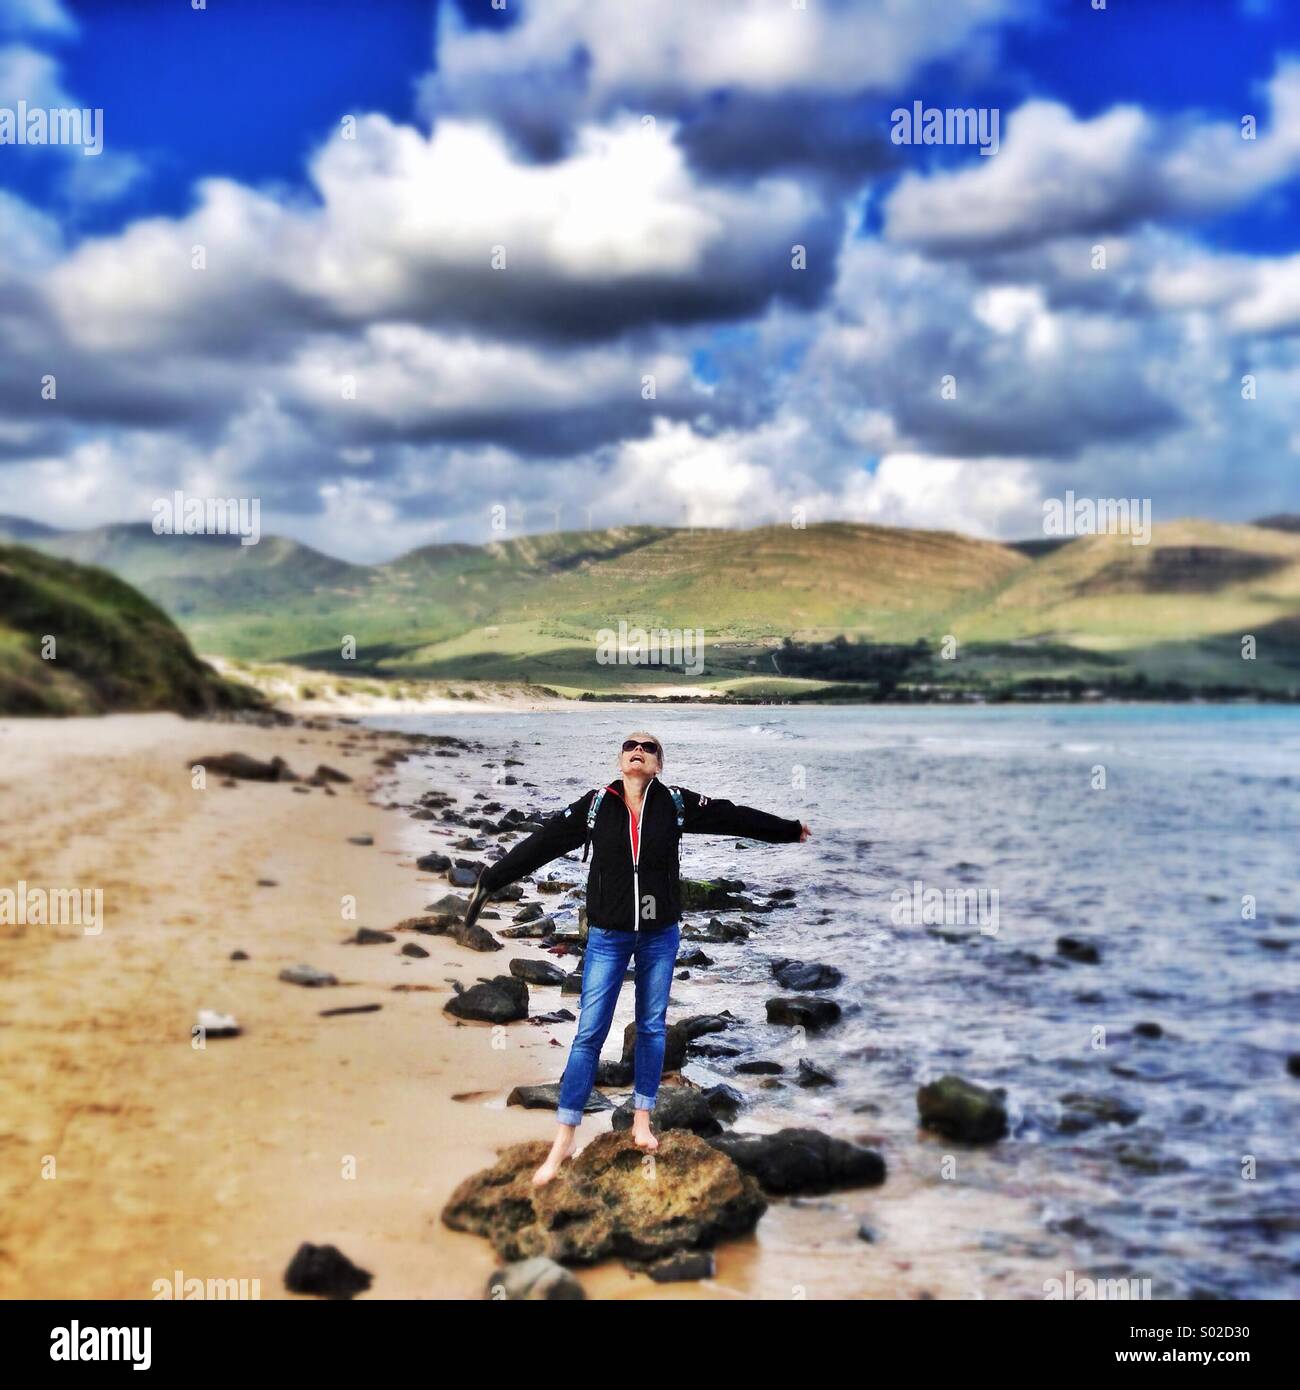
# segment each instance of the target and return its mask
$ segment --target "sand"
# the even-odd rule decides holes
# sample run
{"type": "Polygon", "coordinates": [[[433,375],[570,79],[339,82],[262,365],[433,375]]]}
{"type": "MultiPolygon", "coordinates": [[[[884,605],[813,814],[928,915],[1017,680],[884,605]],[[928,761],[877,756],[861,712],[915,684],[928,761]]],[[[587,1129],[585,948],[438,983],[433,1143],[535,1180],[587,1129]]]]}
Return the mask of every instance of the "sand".
{"type": "MultiPolygon", "coordinates": [[[[511,956],[540,950],[530,941],[484,956],[437,937],[400,935],[398,945],[343,945],[358,925],[388,929],[449,890],[445,880],[415,871],[411,843],[443,848],[438,829],[383,806],[375,743],[351,754],[339,745],[355,732],[258,727],[144,715],[61,721],[0,721],[0,884],[103,889],[104,929],[93,936],[72,925],[0,925],[0,1297],[151,1299],[159,1279],[242,1280],[262,1298],[288,1297],[282,1275],[300,1242],[332,1243],[375,1277],[367,1298],[480,1298],[496,1262],[485,1240],[443,1228],[438,1214],[454,1186],[508,1144],[552,1135],[553,1115],[504,1105],[513,1085],[557,1080],[574,1026],[459,1024],[443,1012],[451,984],[506,971],[511,956]],[[192,789],[189,766],[205,754],[240,750],[266,759],[278,753],[302,774],[327,761],[357,779],[331,796],[278,783],[192,789]],[[190,1031],[201,1008],[235,1015],[244,1033],[193,1047],[190,1031]],[[278,970],[301,961],[334,972],[341,986],[317,991],[280,982],[278,970]],[[380,1012],[322,1019],[320,1009],[379,1002],[380,1012]],[[431,952],[425,961],[398,954],[407,939],[431,952]],[[341,916],[344,895],[356,897],[356,921],[341,916]]],[[[672,1298],[981,1297],[950,1253],[964,1231],[1024,1217],[1005,1196],[994,1211],[977,1191],[951,1201],[930,1172],[893,1168],[885,1188],[802,1203],[774,1202],[755,1236],[720,1248],[715,1281],[662,1287],[613,1263],[579,1274],[590,1297],[672,1298]],[[856,1238],[862,1218],[889,1237],[885,1253],[856,1238]]],[[[626,989],[606,1053],[614,1053],[632,1002],[626,989]]],[[[534,991],[533,1013],[560,1007],[557,991],[534,991]]],[[[580,1144],[609,1126],[607,1114],[584,1122],[580,1144]]],[[[430,758],[429,786],[458,789],[441,771],[430,758]]]]}

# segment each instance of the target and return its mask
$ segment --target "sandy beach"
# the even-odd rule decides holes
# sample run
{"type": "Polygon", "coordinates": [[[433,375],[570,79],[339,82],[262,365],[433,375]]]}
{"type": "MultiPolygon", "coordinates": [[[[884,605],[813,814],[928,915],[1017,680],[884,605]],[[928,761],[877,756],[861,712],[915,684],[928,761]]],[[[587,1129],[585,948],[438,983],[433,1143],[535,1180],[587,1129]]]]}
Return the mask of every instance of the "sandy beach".
{"type": "MultiPolygon", "coordinates": [[[[558,1079],[574,1024],[460,1024],[443,1012],[452,984],[506,971],[512,955],[541,952],[535,941],[507,941],[505,950],[484,956],[443,937],[400,935],[429,951],[427,960],[401,956],[399,945],[344,945],[358,925],[388,930],[449,890],[445,879],[415,870],[411,827],[443,849],[451,834],[386,805],[381,738],[355,728],[261,727],[134,715],[70,721],[0,721],[0,883],[103,889],[103,931],[30,924],[1,927],[0,1045],[3,1049],[3,1130],[0,1134],[0,1292],[4,1297],[150,1299],[160,1278],[258,1279],[260,1298],[286,1297],[283,1272],[301,1242],[332,1243],[375,1277],[367,1298],[481,1298],[496,1260],[486,1240],[444,1228],[438,1214],[454,1187],[508,1144],[551,1136],[553,1115],[504,1104],[513,1085],[558,1079]],[[333,795],[274,782],[191,788],[190,764],[228,750],[284,759],[303,776],[326,762],[354,778],[333,795]],[[193,1048],[190,1031],[200,1008],[234,1015],[244,1033],[193,1048]],[[278,971],[301,961],[335,973],[341,985],[323,991],[280,982],[278,971]],[[380,1012],[321,1018],[321,1009],[379,1003],[380,1012]],[[356,921],[342,919],[343,896],[356,897],[356,921]]],[[[578,1272],[588,1297],[977,1297],[949,1250],[971,1228],[1025,1228],[1029,1194],[945,1193],[931,1172],[889,1156],[885,1187],[821,1200],[772,1201],[754,1236],[719,1247],[715,1280],[661,1286],[614,1263],[578,1272]],[[887,1254],[857,1238],[861,1220],[888,1234],[887,1254]]],[[[429,758],[429,786],[457,792],[455,760],[429,758]]],[[[534,992],[531,1014],[577,1003],[551,990],[534,992]]],[[[626,989],[605,1054],[614,1056],[632,1001],[626,989]]],[[[583,1123],[580,1145],[610,1126],[605,1113],[583,1123]]]]}

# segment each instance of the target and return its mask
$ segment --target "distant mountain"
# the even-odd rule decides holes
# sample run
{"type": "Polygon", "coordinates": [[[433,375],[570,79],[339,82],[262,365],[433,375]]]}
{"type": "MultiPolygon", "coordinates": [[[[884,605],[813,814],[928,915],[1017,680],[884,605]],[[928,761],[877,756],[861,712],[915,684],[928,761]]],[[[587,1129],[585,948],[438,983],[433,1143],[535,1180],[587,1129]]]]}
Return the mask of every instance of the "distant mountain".
{"type": "Polygon", "coordinates": [[[32,520],[12,515],[0,514],[0,540],[22,542],[53,537],[61,533],[58,529],[32,520]]]}
{"type": "Polygon", "coordinates": [[[1007,682],[1156,682],[1202,689],[1283,693],[1300,689],[1300,535],[1286,528],[1184,520],[1157,525],[1145,546],[1119,535],[1035,539],[1003,545],[953,534],[847,523],[742,530],[639,527],[532,535],[482,545],[448,544],[419,548],[380,566],[352,565],[280,537],[241,547],[236,537],[156,536],[147,524],[56,533],[33,542],[43,551],[110,567],[174,616],[199,650],[239,660],[289,662],[319,670],[421,679],[535,681],[569,693],[682,685],[790,693],[818,687],[810,672],[900,674],[902,683],[937,688],[1005,686],[1007,682]],[[620,628],[704,634],[705,670],[686,652],[676,667],[603,660],[597,638],[620,628]],[[897,644],[908,649],[881,662],[838,649],[821,662],[816,649],[841,633],[852,643],[897,644]],[[1255,638],[1256,658],[1242,657],[1246,636],[1255,638]]]}
{"type": "Polygon", "coordinates": [[[1300,514],[1292,513],[1282,513],[1259,519],[1253,523],[1256,527],[1292,532],[1300,532],[1300,514]]]}
{"type": "Polygon", "coordinates": [[[196,657],[185,637],[166,614],[121,580],[102,570],[77,565],[22,546],[0,544],[0,714],[94,714],[117,710],[171,710],[188,715],[259,704],[244,687],[230,685],[196,657]]]}

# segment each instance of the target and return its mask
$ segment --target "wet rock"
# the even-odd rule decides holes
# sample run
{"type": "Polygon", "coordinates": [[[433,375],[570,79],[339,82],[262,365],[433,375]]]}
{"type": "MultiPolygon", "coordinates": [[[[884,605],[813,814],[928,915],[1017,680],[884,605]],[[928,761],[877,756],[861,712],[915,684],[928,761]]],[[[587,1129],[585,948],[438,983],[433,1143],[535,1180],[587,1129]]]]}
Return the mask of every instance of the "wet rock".
{"type": "MultiPolygon", "coordinates": [[[[685,1130],[707,1138],[723,1133],[723,1128],[704,1094],[690,1086],[660,1086],[650,1118],[652,1127],[659,1134],[671,1130],[685,1130]]],[[[612,1128],[616,1131],[630,1130],[634,1116],[634,1108],[630,1098],[615,1110],[611,1120],[612,1128]]]]}
{"type": "Polygon", "coordinates": [[[783,1064],[773,1060],[758,1059],[739,1063],[734,1070],[740,1074],[774,1075],[782,1073],[784,1069],[783,1064]]]}
{"type": "Polygon", "coordinates": [[[368,834],[354,836],[348,837],[348,843],[363,847],[368,847],[373,846],[374,842],[373,836],[368,834]]]}
{"type": "Polygon", "coordinates": [[[701,950],[697,948],[678,955],[674,964],[678,967],[709,967],[715,962],[701,950]]]}
{"type": "Polygon", "coordinates": [[[830,1072],[817,1066],[806,1058],[800,1058],[798,1065],[797,1085],[804,1088],[816,1088],[838,1084],[834,1075],[830,1072]]]}
{"type": "Polygon", "coordinates": [[[633,1271],[646,1274],[654,1281],[660,1283],[691,1281],[715,1277],[715,1260],[713,1252],[708,1250],[683,1251],[652,1262],[625,1261],[626,1267],[633,1271]]]}
{"type": "Polygon", "coordinates": [[[791,1026],[801,1026],[811,1032],[820,1031],[832,1025],[841,1017],[841,1006],[832,1000],[820,998],[807,999],[783,997],[775,997],[766,1002],[766,1016],[769,1023],[791,1026]]]}
{"type": "Polygon", "coordinates": [[[879,1185],[885,1181],[886,1165],[880,1154],[860,1145],[828,1135],[814,1129],[790,1128],[768,1135],[725,1134],[708,1141],[756,1178],[765,1192],[772,1195],[819,1194],[835,1190],[879,1185]]]}
{"type": "Polygon", "coordinates": [[[556,926],[555,919],[549,916],[542,916],[508,928],[501,929],[501,935],[511,939],[542,939],[554,933],[556,926]]]}
{"type": "Polygon", "coordinates": [[[233,961],[245,961],[251,958],[243,950],[237,949],[231,953],[229,959],[233,961]]]}
{"type": "Polygon", "coordinates": [[[1147,1021],[1136,1023],[1133,1029],[1135,1036],[1151,1040],[1161,1039],[1164,1035],[1164,1030],[1158,1023],[1147,1021]]]}
{"type": "Polygon", "coordinates": [[[280,980],[306,987],[320,987],[337,986],[338,980],[332,973],[301,963],[294,966],[281,969],[278,976],[280,980]]]}
{"type": "Polygon", "coordinates": [[[1005,1092],[1003,1088],[987,1089],[953,1075],[946,1075],[935,1082],[918,1089],[917,1098],[921,1126],[954,1140],[970,1143],[989,1143],[1004,1137],[1008,1131],[1007,1116],[1004,1104],[1005,1092]]]}
{"type": "Polygon", "coordinates": [[[539,881],[534,885],[537,891],[545,895],[554,895],[566,892],[576,887],[575,883],[549,879],[539,881]]]}
{"type": "Polygon", "coordinates": [[[1144,1129],[1113,1139],[1107,1146],[1117,1161],[1128,1170],[1140,1176],[1151,1176],[1185,1170],[1188,1165],[1185,1159],[1164,1153],[1161,1148],[1161,1135],[1155,1129],[1144,1129]]]}
{"type": "Polygon", "coordinates": [[[1057,953],[1065,959],[1078,963],[1100,963],[1100,954],[1098,948],[1091,943],[1070,936],[1062,936],[1056,940],[1057,953]]]}
{"type": "Polygon", "coordinates": [[[1081,1133],[1104,1124],[1133,1125],[1141,1114],[1139,1109],[1115,1097],[1077,1092],[1070,1092],[1061,1095],[1058,1099],[1064,1110],[1057,1127],[1061,1133],[1070,1134],[1081,1133]]]}
{"type": "Polygon", "coordinates": [[[485,1296],[495,1301],[572,1301],[585,1299],[585,1294],[580,1283],[573,1274],[551,1259],[539,1256],[507,1265],[493,1272],[489,1278],[485,1296]]]}
{"type": "Polygon", "coordinates": [[[653,1157],[655,1180],[646,1181],[646,1156],[625,1133],[603,1133],[562,1166],[555,1180],[537,1189],[531,1176],[547,1155],[551,1144],[541,1139],[504,1149],[495,1165],[461,1182],[441,1213],[448,1227],[485,1236],[503,1261],[542,1255],[569,1264],[589,1264],[610,1256],[652,1261],[680,1250],[712,1247],[718,1240],[751,1232],[767,1206],[756,1182],[706,1141],[684,1131],[665,1132],[653,1157]]]}
{"type": "Polygon", "coordinates": [[[634,1070],[631,1064],[615,1059],[600,1059],[597,1064],[596,1085],[620,1088],[631,1085],[633,1081],[634,1070]]]}
{"type": "Polygon", "coordinates": [[[508,975],[499,975],[489,979],[484,979],[459,993],[446,1003],[443,1010],[461,1019],[497,1023],[504,1023],[526,1018],[528,1010],[528,987],[523,981],[508,975]]]}
{"type": "Polygon", "coordinates": [[[760,911],[758,905],[738,894],[746,887],[743,881],[720,878],[712,881],[681,878],[681,906],[683,911],[708,911],[712,912],[737,910],[760,911]]]}
{"type": "Polygon", "coordinates": [[[333,1245],[318,1246],[304,1242],[299,1247],[285,1273],[285,1286],[290,1292],[317,1295],[334,1298],[350,1298],[368,1289],[372,1281],[371,1273],[355,1265],[333,1245]]]}
{"type": "Polygon", "coordinates": [[[510,975],[523,980],[528,984],[536,986],[562,986],[567,974],[550,961],[539,960],[525,957],[511,959],[509,966],[510,975]]]}
{"type": "MultiPolygon", "coordinates": [[[[506,1102],[507,1106],[520,1106],[527,1109],[542,1109],[554,1111],[559,1107],[560,1083],[551,1083],[516,1086],[510,1091],[506,1102]]],[[[613,1109],[613,1103],[593,1087],[582,1113],[596,1113],[613,1109]]]]}
{"type": "Polygon", "coordinates": [[[429,852],[417,859],[416,866],[419,870],[427,872],[443,873],[450,869],[451,861],[449,857],[437,852],[429,852]]]}
{"type": "Polygon", "coordinates": [[[704,927],[692,924],[684,926],[681,931],[682,939],[694,942],[722,944],[738,940],[747,940],[750,933],[747,926],[740,922],[724,923],[714,916],[704,927]]]}
{"type": "Polygon", "coordinates": [[[1296,1077],[1300,1077],[1300,1053],[1293,1053],[1288,1056],[1286,1064],[1286,1069],[1289,1076],[1296,1077]]]}
{"type": "MultiPolygon", "coordinates": [[[[666,1030],[663,1072],[679,1072],[686,1060],[688,1045],[707,1035],[723,1031],[736,1021],[725,1011],[719,1014],[697,1015],[668,1024],[666,1030]]],[[[630,1065],[634,1062],[636,1029],[634,1020],[625,1026],[621,1058],[624,1063],[630,1065]]]]}
{"type": "Polygon", "coordinates": [[[801,961],[783,958],[772,962],[772,974],[784,990],[811,991],[831,988],[840,984],[843,978],[841,971],[834,967],[823,963],[801,961]]]}
{"type": "Polygon", "coordinates": [[[401,949],[400,954],[404,956],[419,959],[428,958],[430,953],[422,947],[417,944],[412,942],[407,942],[401,949]]]}
{"type": "Polygon", "coordinates": [[[525,924],[541,920],[545,915],[544,909],[538,903],[530,903],[521,908],[512,919],[515,924],[525,924]]]}
{"type": "Polygon", "coordinates": [[[478,882],[478,873],[474,870],[456,865],[447,871],[448,881],[455,887],[472,887],[478,882]]]}
{"type": "Polygon", "coordinates": [[[328,765],[320,764],[313,775],[313,780],[323,783],[331,782],[340,784],[352,782],[352,777],[328,765]]]}
{"type": "Polygon", "coordinates": [[[857,1234],[858,1238],[866,1243],[873,1244],[877,1242],[878,1238],[874,1229],[864,1222],[859,1225],[857,1234]]]}

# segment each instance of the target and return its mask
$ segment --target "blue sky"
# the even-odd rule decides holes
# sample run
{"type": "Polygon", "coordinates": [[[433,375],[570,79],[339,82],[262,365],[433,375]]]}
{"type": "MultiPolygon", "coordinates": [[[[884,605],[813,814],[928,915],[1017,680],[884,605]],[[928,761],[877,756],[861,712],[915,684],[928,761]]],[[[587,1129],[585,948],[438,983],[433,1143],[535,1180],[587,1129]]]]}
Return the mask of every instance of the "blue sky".
{"type": "Polygon", "coordinates": [[[374,560],[435,539],[488,540],[492,507],[504,503],[523,529],[641,520],[741,526],[806,514],[1015,537],[1036,532],[1046,497],[1151,496],[1156,520],[1192,513],[1232,521],[1300,507],[1300,246],[1300,14],[1282,0],[1114,0],[1101,12],[1077,0],[811,0],[802,14],[787,0],[645,0],[632,24],[624,0],[513,0],[504,16],[484,4],[214,0],[201,12],[169,0],[0,0],[0,105],[102,107],[105,150],[0,147],[0,510],[70,526],[149,517],[152,498],[174,490],[262,499],[263,525],[347,556],[374,560]],[[892,145],[889,113],[912,105],[996,109],[1000,148],[892,145]]]}

